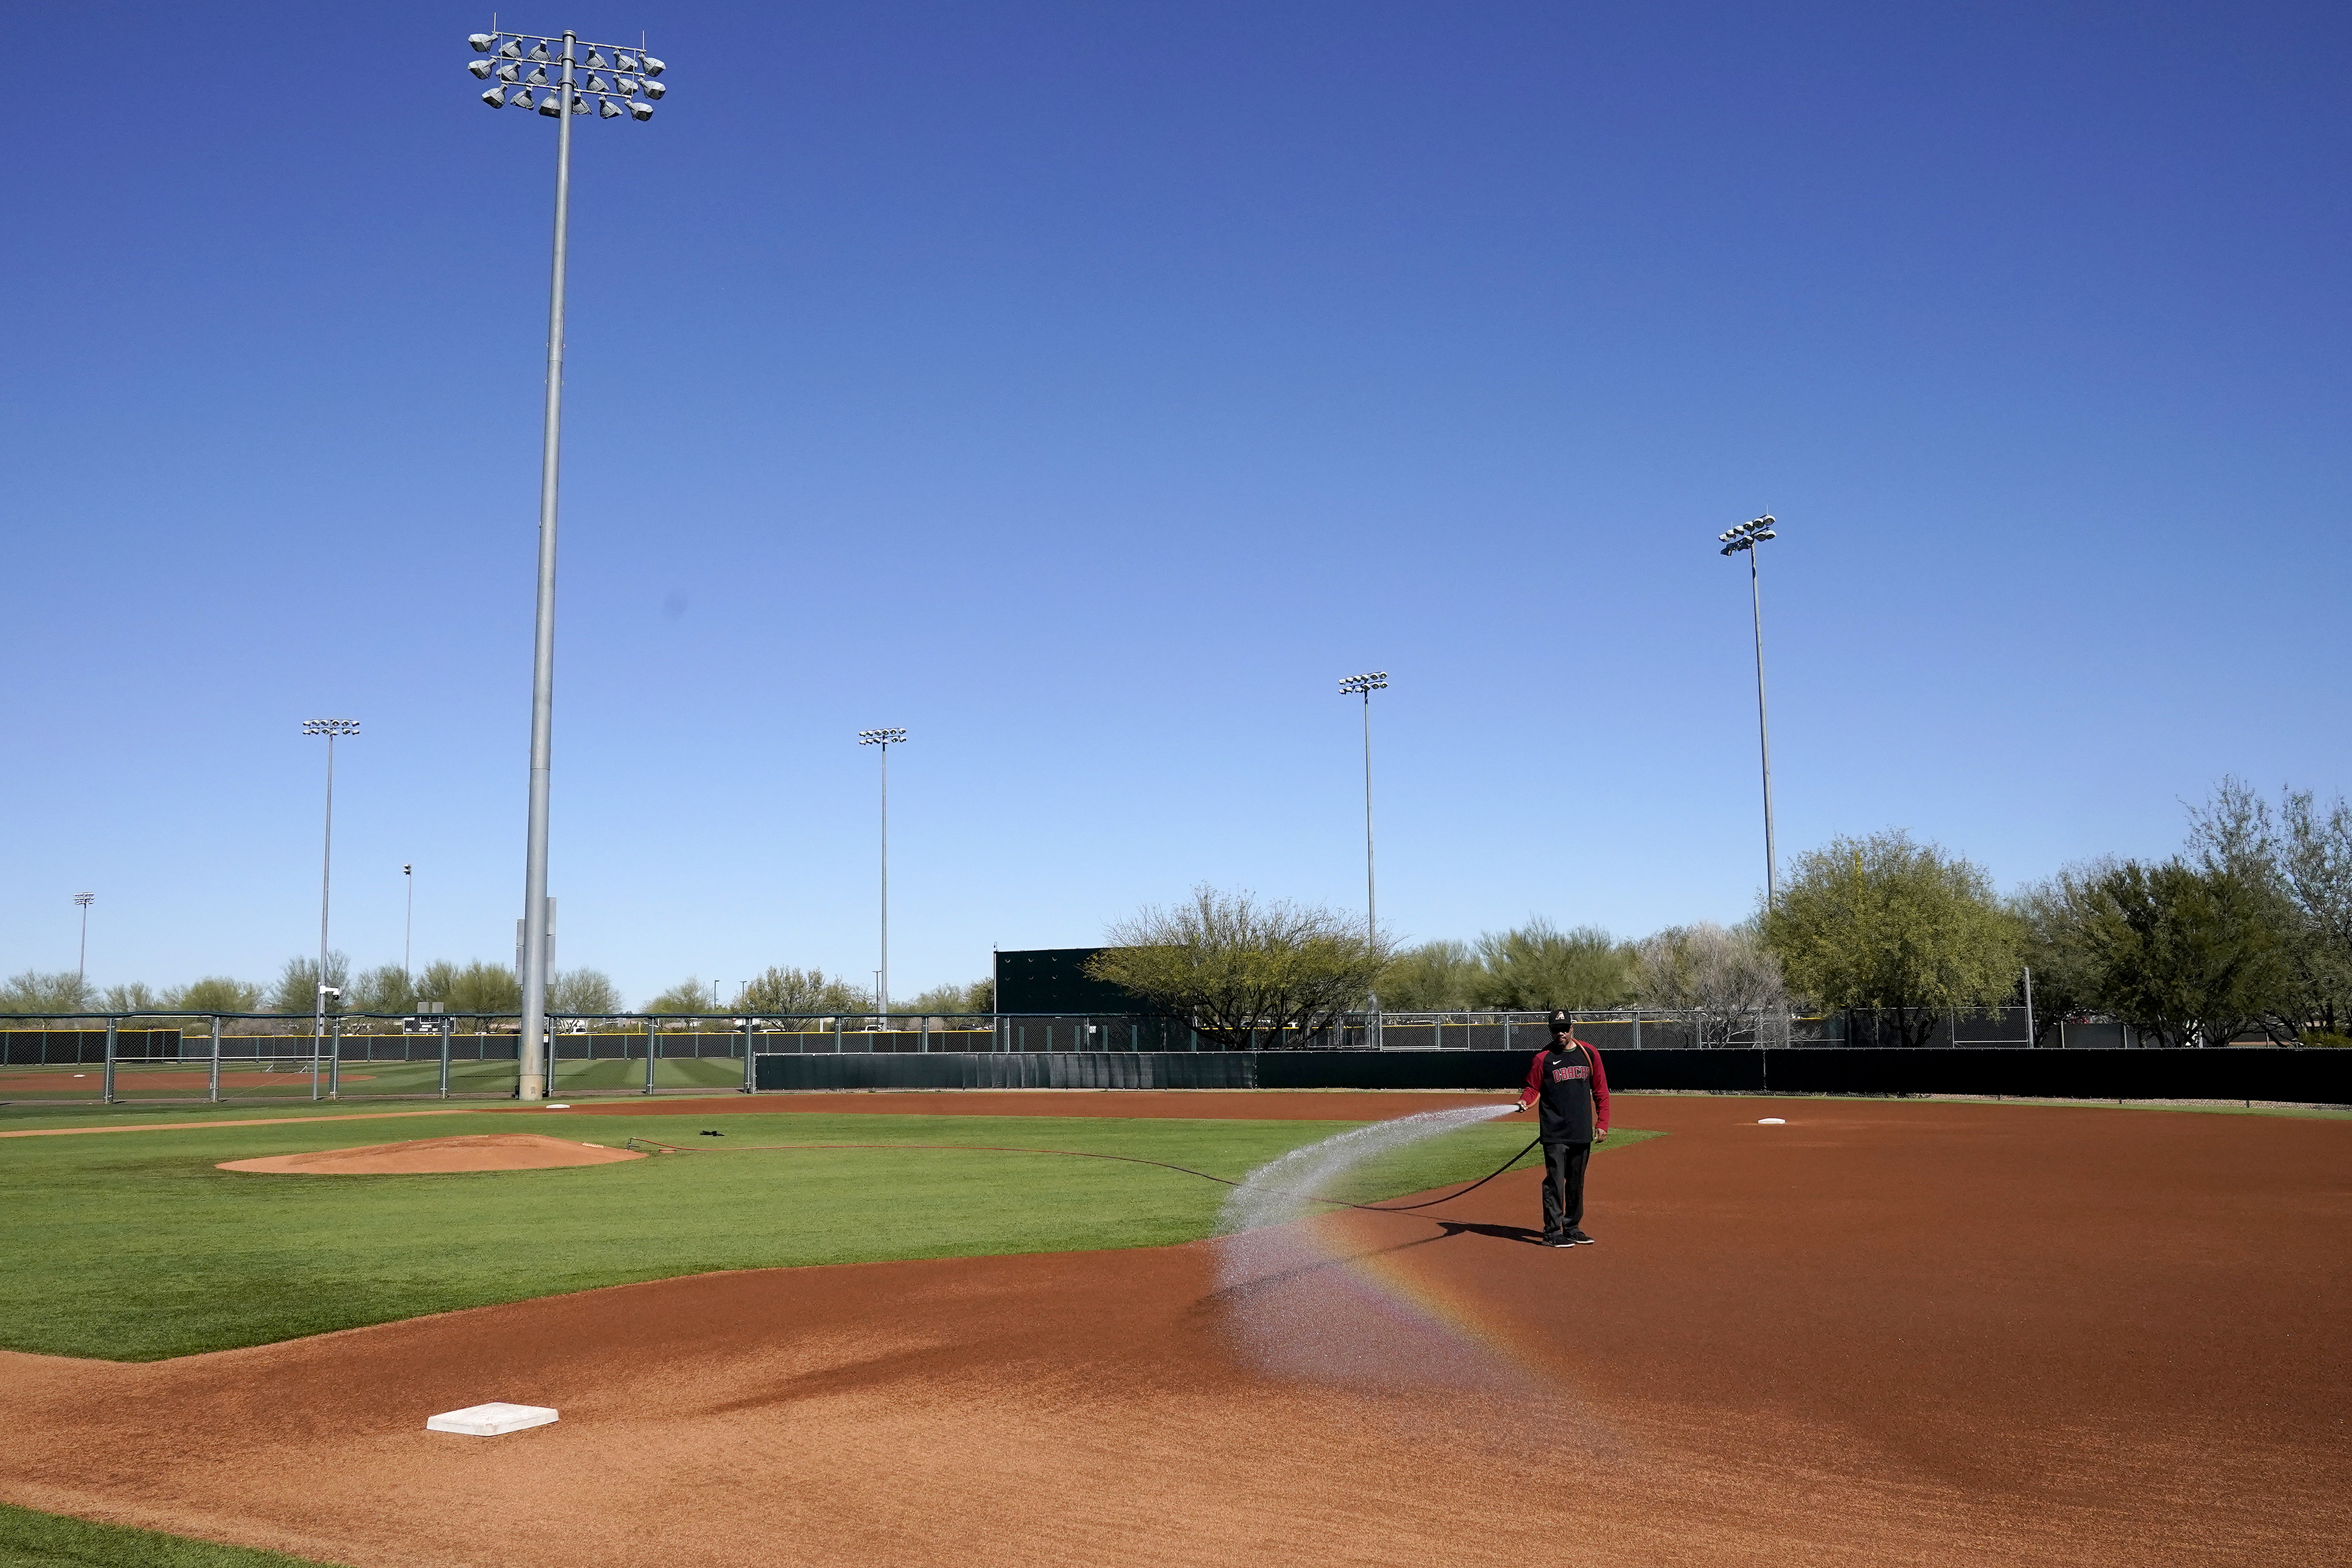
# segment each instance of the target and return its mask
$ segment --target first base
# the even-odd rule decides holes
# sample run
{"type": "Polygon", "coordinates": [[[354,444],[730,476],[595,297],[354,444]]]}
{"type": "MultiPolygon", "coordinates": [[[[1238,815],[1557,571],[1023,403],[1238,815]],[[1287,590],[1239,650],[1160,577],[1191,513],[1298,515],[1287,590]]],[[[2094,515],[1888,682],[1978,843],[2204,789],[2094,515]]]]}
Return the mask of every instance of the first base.
{"type": "Polygon", "coordinates": [[[556,1409],[494,1402],[431,1416],[426,1423],[427,1430],[479,1436],[501,1435],[556,1422],[559,1417],[556,1409]]]}

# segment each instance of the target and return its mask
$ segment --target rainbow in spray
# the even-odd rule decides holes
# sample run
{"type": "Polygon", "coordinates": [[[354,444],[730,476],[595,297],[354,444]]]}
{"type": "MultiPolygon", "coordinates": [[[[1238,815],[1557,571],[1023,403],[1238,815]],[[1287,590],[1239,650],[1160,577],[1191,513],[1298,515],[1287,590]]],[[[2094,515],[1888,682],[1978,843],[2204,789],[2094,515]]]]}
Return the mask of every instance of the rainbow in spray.
{"type": "Polygon", "coordinates": [[[1370,1159],[1423,1140],[1510,1113],[1512,1107],[1488,1105],[1430,1112],[1368,1125],[1294,1151],[1249,1173],[1221,1210],[1217,1258],[1220,1293],[1244,1358],[1263,1373],[1282,1377],[1379,1387],[1496,1386],[1517,1380],[1525,1371],[1507,1344],[1481,1325],[1468,1305],[1399,1263],[1395,1247],[1347,1234],[1353,1227],[1334,1220],[1328,1198],[1349,1172],[1370,1159]]]}

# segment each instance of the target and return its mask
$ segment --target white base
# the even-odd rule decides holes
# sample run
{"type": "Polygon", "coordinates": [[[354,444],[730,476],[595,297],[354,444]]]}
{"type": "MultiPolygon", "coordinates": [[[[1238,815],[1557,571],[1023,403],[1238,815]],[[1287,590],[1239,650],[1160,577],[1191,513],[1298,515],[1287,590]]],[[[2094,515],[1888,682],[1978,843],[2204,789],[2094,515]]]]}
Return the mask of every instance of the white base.
{"type": "Polygon", "coordinates": [[[1785,1125],[1784,1119],[1774,1117],[1759,1119],[1759,1125],[1785,1125]]]}
{"type": "Polygon", "coordinates": [[[425,1425],[428,1430],[478,1436],[501,1435],[556,1422],[559,1417],[556,1409],[494,1402],[431,1416],[425,1425]]]}

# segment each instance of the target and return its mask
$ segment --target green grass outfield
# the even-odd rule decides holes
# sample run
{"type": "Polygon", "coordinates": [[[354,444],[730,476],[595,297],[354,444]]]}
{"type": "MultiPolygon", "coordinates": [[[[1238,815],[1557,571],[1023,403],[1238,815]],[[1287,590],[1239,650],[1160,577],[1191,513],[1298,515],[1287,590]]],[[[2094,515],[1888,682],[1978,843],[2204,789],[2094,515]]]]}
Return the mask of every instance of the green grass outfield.
{"type": "Polygon", "coordinates": [[[152,1531],[103,1524],[0,1504],[0,1568],[323,1568],[311,1561],[265,1551],[222,1545],[152,1531]]]}
{"type": "MultiPolygon", "coordinates": [[[[225,1107],[170,1131],[0,1140],[1,1345],[19,1351],[125,1361],[156,1360],[592,1288],[723,1269],[1165,1245],[1209,1235],[1227,1187],[1152,1166],[1045,1155],[908,1149],[720,1152],[761,1142],[984,1143],[1143,1156],[1233,1177],[1349,1126],[1336,1122],[784,1113],[605,1118],[475,1113],[358,1121],[213,1126],[251,1112],[225,1107]],[[585,1168],[434,1175],[304,1176],[219,1172],[219,1161],[474,1132],[520,1131],[617,1144],[633,1134],[712,1151],[585,1168]]],[[[1455,1130],[1367,1167],[1335,1198],[1378,1199],[1483,1176],[1527,1142],[1531,1131],[1517,1121],[1455,1130]]],[[[1617,1149],[1652,1134],[1620,1130],[1601,1148],[1617,1149]]]]}
{"type": "MultiPolygon", "coordinates": [[[[0,1067],[0,1102],[68,1104],[91,1102],[101,1095],[104,1079],[102,1063],[16,1065],[0,1067]]],[[[204,1102],[208,1062],[202,1058],[160,1061],[129,1060],[117,1063],[115,1088],[119,1100],[204,1102]]],[[[279,1058],[267,1071],[253,1058],[226,1058],[222,1064],[225,1102],[309,1102],[312,1090],[309,1062],[279,1058]]],[[[437,1097],[440,1068],[437,1060],[343,1062],[338,1082],[342,1098],[437,1097]]],[[[642,1089],[646,1062],[641,1058],[559,1059],[554,1063],[553,1094],[642,1089]]],[[[664,1058],[656,1062],[656,1090],[740,1089],[744,1078],[741,1058],[664,1058]]],[[[512,1095],[520,1069],[514,1060],[477,1061],[459,1058],[451,1063],[450,1089],[458,1096],[512,1095]]],[[[322,1094],[329,1077],[322,1063],[319,1077],[322,1094]]]]}

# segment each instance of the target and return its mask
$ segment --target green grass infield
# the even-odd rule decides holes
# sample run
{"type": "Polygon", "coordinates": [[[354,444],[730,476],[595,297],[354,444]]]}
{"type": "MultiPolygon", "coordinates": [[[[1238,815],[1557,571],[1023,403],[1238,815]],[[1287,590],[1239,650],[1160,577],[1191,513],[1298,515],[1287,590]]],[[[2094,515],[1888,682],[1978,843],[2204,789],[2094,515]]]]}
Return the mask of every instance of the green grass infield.
{"type": "MultiPolygon", "coordinates": [[[[1339,1122],[782,1113],[608,1118],[472,1113],[362,1122],[212,1126],[196,1118],[173,1131],[0,1140],[0,1344],[17,1351],[131,1362],[156,1360],[611,1285],[725,1269],[1139,1247],[1180,1243],[1211,1234],[1226,1186],[1150,1165],[1054,1155],[907,1148],[915,1143],[987,1144],[1139,1156],[1235,1178],[1292,1149],[1346,1131],[1339,1122]],[[632,1135],[679,1143],[696,1152],[579,1169],[435,1175],[310,1176],[222,1172],[222,1160],[469,1133],[530,1131],[617,1145],[632,1135]],[[767,1143],[856,1143],[880,1148],[756,1152],[767,1143]]],[[[1527,1142],[1533,1130],[1518,1119],[1455,1130],[1360,1168],[1335,1198],[1369,1202],[1482,1177],[1527,1142]]],[[[1601,1149],[1619,1149],[1654,1134],[1620,1130],[1601,1149]]]]}
{"type": "Polygon", "coordinates": [[[267,1551],[228,1546],[154,1531],[104,1524],[0,1504],[0,1568],[331,1568],[316,1562],[267,1551]]]}

